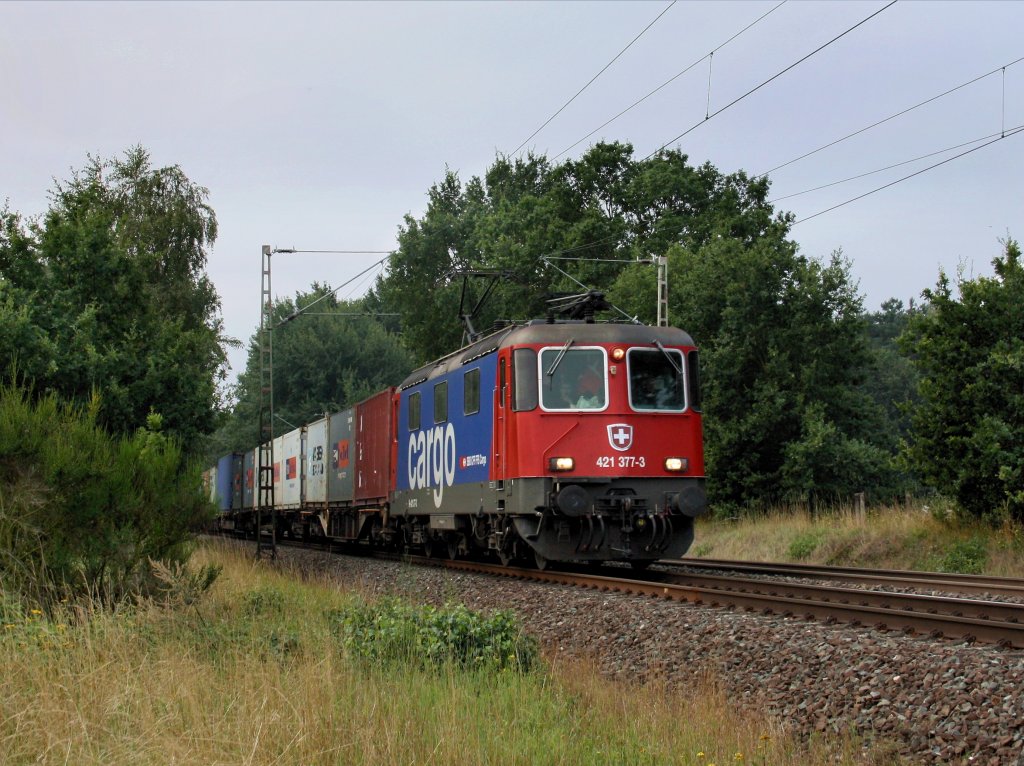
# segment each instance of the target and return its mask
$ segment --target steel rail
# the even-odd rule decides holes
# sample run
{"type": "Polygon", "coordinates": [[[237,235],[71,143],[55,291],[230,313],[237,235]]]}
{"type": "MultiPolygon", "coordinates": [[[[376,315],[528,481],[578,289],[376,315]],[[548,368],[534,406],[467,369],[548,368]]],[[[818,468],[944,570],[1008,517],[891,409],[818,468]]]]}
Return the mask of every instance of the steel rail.
{"type": "Polygon", "coordinates": [[[694,568],[741,572],[756,574],[784,575],[903,587],[926,587],[930,589],[964,593],[1009,595],[1024,598],[1024,580],[995,576],[903,570],[867,569],[851,567],[833,567],[820,565],[685,558],[676,560],[665,560],[659,563],[670,565],[682,565],[694,568]]]}
{"type": "Polygon", "coordinates": [[[921,594],[871,590],[725,576],[651,572],[651,578],[682,585],[691,585],[731,591],[752,592],[766,595],[858,606],[873,606],[939,615],[946,615],[1024,624],[1024,604],[921,594]]]}
{"type": "MultiPolygon", "coordinates": [[[[562,571],[523,569],[469,561],[437,559],[417,556],[403,556],[403,560],[461,571],[497,575],[528,581],[564,584],[610,592],[648,596],[703,605],[740,608],[746,611],[823,621],[827,623],[840,622],[883,630],[891,630],[939,638],[961,639],[1024,649],[1024,622],[914,611],[896,606],[865,605],[807,597],[798,597],[661,581],[630,579],[562,571]]],[[[849,590],[818,587],[837,596],[849,594],[849,590]]],[[[904,595],[887,593],[890,598],[904,595]]],[[[869,592],[857,590],[856,595],[869,592]]]]}

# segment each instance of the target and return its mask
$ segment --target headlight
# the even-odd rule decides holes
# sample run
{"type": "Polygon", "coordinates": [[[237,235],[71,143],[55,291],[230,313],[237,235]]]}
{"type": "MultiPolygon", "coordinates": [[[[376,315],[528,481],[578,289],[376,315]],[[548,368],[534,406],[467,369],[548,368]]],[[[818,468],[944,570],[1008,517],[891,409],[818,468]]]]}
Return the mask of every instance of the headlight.
{"type": "Polygon", "coordinates": [[[549,459],[549,470],[562,472],[567,471],[572,471],[574,468],[574,459],[570,457],[553,457],[549,459]]]}
{"type": "Polygon", "coordinates": [[[688,466],[688,461],[686,458],[670,457],[665,459],[665,470],[671,472],[682,472],[686,470],[688,466]]]}

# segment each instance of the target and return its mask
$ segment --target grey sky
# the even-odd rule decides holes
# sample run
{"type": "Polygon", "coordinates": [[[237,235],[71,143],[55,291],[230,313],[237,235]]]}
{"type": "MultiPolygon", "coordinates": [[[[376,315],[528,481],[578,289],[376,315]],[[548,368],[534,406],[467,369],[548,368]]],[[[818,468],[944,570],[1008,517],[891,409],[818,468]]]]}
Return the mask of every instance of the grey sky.
{"type": "MultiPolygon", "coordinates": [[[[0,70],[4,84],[0,128],[0,199],[28,216],[44,211],[51,182],[85,163],[87,153],[109,157],[138,142],[151,151],[155,165],[179,164],[193,180],[208,187],[221,229],[208,269],[221,294],[227,331],[245,342],[258,322],[261,244],[312,249],[393,250],[403,215],[423,212],[427,190],[450,166],[465,180],[484,171],[498,152],[511,152],[665,8],[668,2],[454,3],[5,3],[0,3],[0,70]]],[[[700,126],[678,143],[694,162],[756,174],[1024,55],[1024,3],[902,1],[741,102],[700,126]]],[[[842,247],[871,310],[891,295],[906,299],[934,284],[940,266],[953,273],[962,261],[973,274],[988,274],[1002,236],[1024,237],[1023,135],[1006,138],[951,163],[795,227],[792,234],[807,256],[823,257],[842,247]]],[[[1024,124],[1023,62],[956,93],[772,175],[774,199],[1024,124]]],[[[776,5],[772,2],[678,3],[589,88],[530,142],[530,148],[554,156],[776,5]]],[[[714,55],[710,107],[712,113],[886,4],[879,2],[789,2],[714,55]]],[[[573,150],[570,157],[600,138],[632,142],[640,158],[704,118],[708,104],[708,66],[706,61],[573,150]]],[[[280,255],[274,261],[274,293],[287,296],[317,280],[339,285],[381,256],[280,255]]],[[[803,218],[957,153],[952,152],[778,203],[803,218]]],[[[231,356],[237,372],[244,363],[244,350],[231,356]]]]}

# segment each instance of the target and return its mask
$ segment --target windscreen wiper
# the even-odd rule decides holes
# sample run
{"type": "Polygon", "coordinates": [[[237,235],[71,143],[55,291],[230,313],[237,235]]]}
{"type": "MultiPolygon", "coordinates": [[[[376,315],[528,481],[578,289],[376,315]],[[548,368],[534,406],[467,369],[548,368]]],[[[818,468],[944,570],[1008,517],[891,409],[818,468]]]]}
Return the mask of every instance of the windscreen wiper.
{"type": "Polygon", "coordinates": [[[570,347],[574,343],[574,339],[570,338],[563,347],[553,362],[551,366],[544,374],[549,377],[553,375],[558,366],[570,347]]]}
{"type": "Polygon", "coordinates": [[[654,340],[653,342],[664,355],[679,376],[682,377],[683,373],[681,366],[677,364],[676,360],[673,357],[665,348],[660,341],[654,340]]]}

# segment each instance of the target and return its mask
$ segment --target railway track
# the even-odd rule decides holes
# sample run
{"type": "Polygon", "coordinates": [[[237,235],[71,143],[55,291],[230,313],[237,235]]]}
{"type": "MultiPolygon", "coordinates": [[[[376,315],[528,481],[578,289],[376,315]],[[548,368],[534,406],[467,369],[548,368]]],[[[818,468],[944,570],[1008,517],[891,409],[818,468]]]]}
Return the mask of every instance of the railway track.
{"type": "Polygon", "coordinates": [[[458,570],[502,576],[529,581],[565,584],[605,591],[668,599],[716,607],[730,607],[752,612],[868,627],[884,631],[899,631],[910,634],[980,642],[1024,649],[1024,605],[964,598],[874,591],[834,586],[800,584],[759,579],[653,571],[622,577],[587,572],[525,569],[468,561],[451,561],[415,556],[400,556],[403,560],[458,570]]]}
{"type": "Polygon", "coordinates": [[[1018,579],[981,575],[840,567],[798,564],[685,558],[678,560],[667,560],[660,563],[698,569],[724,571],[745,574],[775,575],[838,581],[867,585],[890,586],[956,593],[986,595],[1003,595],[1024,599],[1024,581],[1018,579]]]}
{"type": "MultiPolygon", "coordinates": [[[[617,577],[611,567],[599,574],[579,569],[527,569],[489,563],[374,551],[374,557],[533,582],[543,582],[727,608],[833,624],[839,623],[929,637],[973,641],[1011,648],[1024,648],[1024,604],[990,601],[981,599],[883,591],[716,574],[654,570],[617,577]]],[[[820,571],[843,581],[913,587],[916,582],[926,582],[929,588],[944,590],[965,581],[980,586],[977,576],[941,576],[932,574],[908,573],[910,580],[899,578],[900,572],[815,567],[702,560],[666,562],[736,572],[821,577],[820,571]]],[[[279,541],[280,546],[310,548],[308,544],[279,541]]],[[[1013,581],[1002,578],[986,578],[991,581],[1004,580],[1002,587],[1011,589],[1013,581]]]]}

